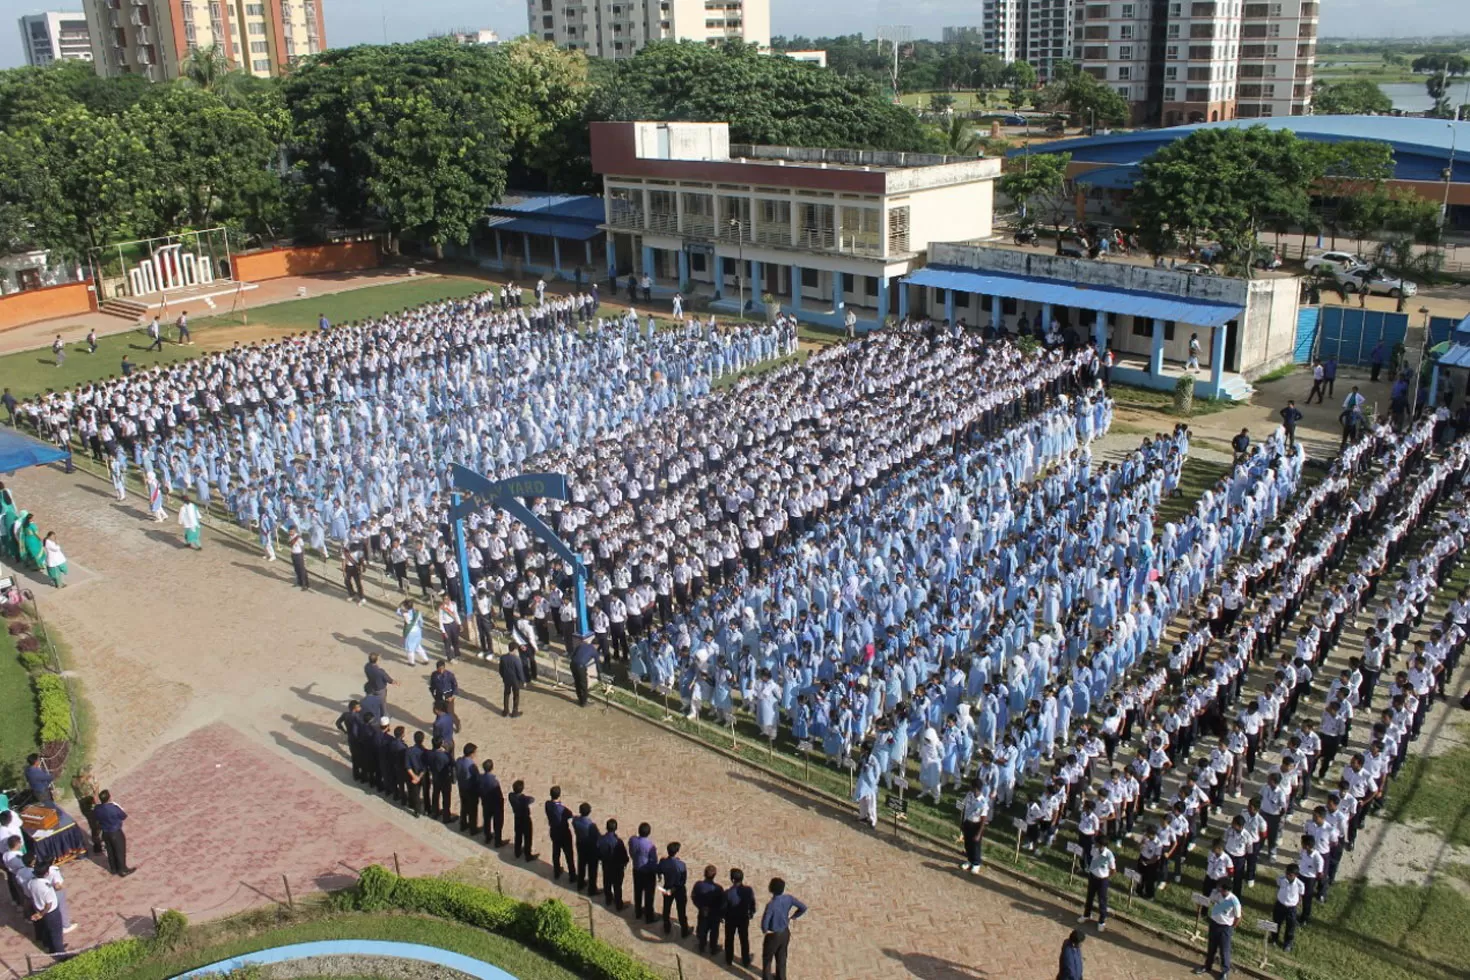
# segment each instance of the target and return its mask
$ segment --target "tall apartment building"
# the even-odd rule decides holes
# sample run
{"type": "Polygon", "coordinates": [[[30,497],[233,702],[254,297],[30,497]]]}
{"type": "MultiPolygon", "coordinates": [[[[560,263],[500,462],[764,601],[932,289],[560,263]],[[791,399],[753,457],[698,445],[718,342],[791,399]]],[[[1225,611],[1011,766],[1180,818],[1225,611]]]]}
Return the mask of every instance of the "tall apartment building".
{"type": "Polygon", "coordinates": [[[154,81],[177,78],[181,63],[192,50],[218,45],[229,65],[259,77],[277,76],[296,59],[325,49],[325,31],[321,0],[87,0],[86,16],[91,30],[94,62],[100,75],[140,74],[154,81]]]}
{"type": "Polygon", "coordinates": [[[1319,8],[1317,0],[1262,2],[1235,0],[1135,0],[1128,2],[1077,0],[1072,56],[1082,69],[1116,90],[1129,102],[1134,125],[1170,125],[1309,113],[1319,8]]]}
{"type": "Polygon", "coordinates": [[[1035,68],[1041,81],[1050,80],[1055,62],[1072,57],[1074,13],[1074,0],[984,0],[982,11],[981,43],[985,53],[996,55],[1007,62],[1027,61],[1035,68]]]}
{"type": "Polygon", "coordinates": [[[529,33],[564,48],[583,50],[590,56],[616,59],[630,57],[650,42],[662,40],[693,40],[716,45],[734,39],[768,48],[770,40],[769,0],[553,0],[528,0],[529,33]]]}
{"type": "Polygon", "coordinates": [[[59,60],[75,60],[92,61],[93,55],[87,22],[82,12],[59,12],[54,11],[19,17],[19,24],[27,65],[45,66],[59,60]]]}
{"type": "Polygon", "coordinates": [[[942,42],[948,44],[982,44],[984,37],[984,26],[947,26],[942,29],[942,42]]]}

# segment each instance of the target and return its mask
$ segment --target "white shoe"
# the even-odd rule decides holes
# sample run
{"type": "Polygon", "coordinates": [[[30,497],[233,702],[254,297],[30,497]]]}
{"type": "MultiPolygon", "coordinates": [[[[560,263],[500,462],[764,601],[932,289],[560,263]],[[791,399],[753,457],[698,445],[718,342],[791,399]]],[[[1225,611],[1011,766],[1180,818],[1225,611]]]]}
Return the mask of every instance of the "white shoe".
{"type": "Polygon", "coordinates": [[[1106,929],[1106,924],[1100,921],[1097,925],[1097,932],[1104,932],[1106,929]]]}
{"type": "Polygon", "coordinates": [[[79,927],[79,923],[74,922],[62,928],[63,933],[71,933],[79,927]]]}
{"type": "Polygon", "coordinates": [[[972,865],[968,862],[964,862],[959,865],[965,871],[969,871],[972,869],[972,865]]]}
{"type": "Polygon", "coordinates": [[[1090,921],[1090,916],[1084,915],[1080,915],[1077,920],[1078,924],[1090,921]]]}
{"type": "Polygon", "coordinates": [[[969,872],[973,875],[977,875],[981,873],[982,867],[981,865],[972,865],[969,872]]]}

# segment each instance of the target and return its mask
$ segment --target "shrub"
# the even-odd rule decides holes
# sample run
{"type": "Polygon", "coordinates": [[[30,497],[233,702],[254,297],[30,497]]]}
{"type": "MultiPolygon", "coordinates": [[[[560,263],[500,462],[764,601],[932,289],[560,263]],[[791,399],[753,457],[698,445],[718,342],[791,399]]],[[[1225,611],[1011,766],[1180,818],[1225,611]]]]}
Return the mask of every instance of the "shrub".
{"type": "Polygon", "coordinates": [[[1174,406],[1177,413],[1182,414],[1188,414],[1192,411],[1195,383],[1193,376],[1186,374],[1179,377],[1174,388],[1174,406]]]}
{"type": "Polygon", "coordinates": [[[534,907],[534,935],[537,942],[545,944],[559,941],[563,935],[573,928],[573,921],[570,909],[561,900],[549,899],[534,907]]]}
{"type": "Polygon", "coordinates": [[[388,907],[398,879],[381,866],[371,865],[362,871],[357,888],[349,894],[356,898],[352,906],[361,911],[377,911],[388,907]]]}
{"type": "Polygon", "coordinates": [[[47,662],[45,656],[37,652],[21,652],[19,658],[21,663],[28,673],[37,673],[47,669],[47,662]]]}
{"type": "Polygon", "coordinates": [[[176,949],[183,939],[188,927],[187,917],[181,912],[169,909],[164,911],[158,920],[154,939],[155,949],[169,951],[176,949]]]}
{"type": "Polygon", "coordinates": [[[23,653],[38,651],[40,646],[39,639],[33,634],[26,634],[17,638],[16,643],[17,650],[23,653]]]}
{"type": "Polygon", "coordinates": [[[19,635],[31,632],[30,624],[24,620],[16,620],[9,623],[7,628],[10,635],[19,635]]]}
{"type": "Polygon", "coordinates": [[[151,951],[151,945],[148,941],[135,938],[128,938],[91,949],[61,962],[47,970],[45,974],[47,980],[105,980],[119,975],[142,961],[151,951]]]}
{"type": "Polygon", "coordinates": [[[65,682],[59,675],[44,673],[33,677],[32,681],[38,701],[39,740],[42,745],[69,739],[71,732],[71,721],[70,702],[65,682]]]}

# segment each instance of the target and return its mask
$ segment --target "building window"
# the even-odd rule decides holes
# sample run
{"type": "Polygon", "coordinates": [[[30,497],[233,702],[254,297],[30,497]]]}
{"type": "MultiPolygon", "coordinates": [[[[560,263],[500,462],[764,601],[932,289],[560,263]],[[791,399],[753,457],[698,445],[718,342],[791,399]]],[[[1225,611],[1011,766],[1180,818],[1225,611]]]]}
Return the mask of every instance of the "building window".
{"type": "Polygon", "coordinates": [[[1176,88],[1172,87],[1166,87],[1164,90],[1164,101],[1171,102],[1177,101],[1177,97],[1176,88]]]}
{"type": "Polygon", "coordinates": [[[811,268],[802,268],[802,287],[807,287],[816,288],[819,284],[819,271],[811,268]]]}
{"type": "Polygon", "coordinates": [[[250,45],[250,50],[252,54],[268,54],[269,50],[269,46],[267,42],[261,41],[253,41],[250,45]]]}
{"type": "Polygon", "coordinates": [[[1120,66],[1118,70],[1118,79],[1121,81],[1131,80],[1131,70],[1130,66],[1120,66]]]}
{"type": "Polygon", "coordinates": [[[1173,60],[1177,60],[1179,57],[1179,47],[1176,45],[1168,45],[1166,51],[1166,58],[1173,60]]]}
{"type": "Polygon", "coordinates": [[[254,35],[263,36],[265,33],[265,24],[256,22],[247,25],[247,30],[250,35],[254,35]]]}
{"type": "Polygon", "coordinates": [[[706,255],[702,252],[691,252],[689,256],[690,269],[694,272],[704,272],[706,269],[706,255]]]}
{"type": "Polygon", "coordinates": [[[1168,25],[1167,32],[1167,37],[1172,39],[1180,37],[1180,25],[1176,23],[1172,23],[1168,25]]]}
{"type": "Polygon", "coordinates": [[[268,72],[269,70],[270,64],[268,59],[260,59],[252,61],[252,69],[256,72],[268,72]]]}
{"type": "Polygon", "coordinates": [[[1132,39],[1133,35],[1133,26],[1125,24],[1120,26],[1120,39],[1132,39]]]}
{"type": "Polygon", "coordinates": [[[878,292],[878,278],[873,276],[866,276],[864,282],[865,294],[876,296],[878,292]]]}
{"type": "Polygon", "coordinates": [[[1169,17],[1174,18],[1180,17],[1182,13],[1182,3],[1175,2],[1169,4],[1169,17]]]}
{"type": "Polygon", "coordinates": [[[554,32],[548,32],[550,31],[544,33],[543,37],[545,41],[551,42],[555,42],[555,36],[554,32]]]}
{"type": "Polygon", "coordinates": [[[255,4],[247,4],[245,9],[247,16],[264,17],[264,5],[257,3],[255,4]]]}
{"type": "Polygon", "coordinates": [[[1164,77],[1166,81],[1176,81],[1178,77],[1178,66],[1166,66],[1164,70],[1164,77]]]}
{"type": "Polygon", "coordinates": [[[1120,60],[1132,60],[1133,56],[1133,49],[1131,45],[1124,45],[1119,48],[1119,53],[1118,55],[1120,60]]]}
{"type": "Polygon", "coordinates": [[[1126,19],[1132,19],[1134,16],[1134,4],[1123,4],[1121,7],[1121,16],[1126,19]]]}
{"type": "Polygon", "coordinates": [[[543,28],[550,31],[554,26],[554,18],[551,16],[543,16],[543,28]]]}
{"type": "Polygon", "coordinates": [[[845,293],[851,293],[854,289],[855,278],[853,274],[842,273],[842,288],[845,293]]]}

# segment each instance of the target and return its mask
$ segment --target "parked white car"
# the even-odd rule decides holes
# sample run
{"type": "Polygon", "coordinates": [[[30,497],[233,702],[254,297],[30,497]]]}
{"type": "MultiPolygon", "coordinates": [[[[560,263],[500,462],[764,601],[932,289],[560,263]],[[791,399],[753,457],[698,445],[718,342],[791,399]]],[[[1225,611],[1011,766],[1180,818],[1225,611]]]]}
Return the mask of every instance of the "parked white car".
{"type": "Polygon", "coordinates": [[[1353,270],[1335,272],[1334,276],[1348,294],[1363,291],[1371,295],[1402,296],[1414,296],[1417,292],[1417,285],[1413,282],[1392,276],[1380,269],[1361,268],[1353,270]]]}
{"type": "Polygon", "coordinates": [[[1367,268],[1369,264],[1360,257],[1354,254],[1340,251],[1326,251],[1310,255],[1303,264],[1308,272],[1320,271],[1331,273],[1336,273],[1367,268]]]}

